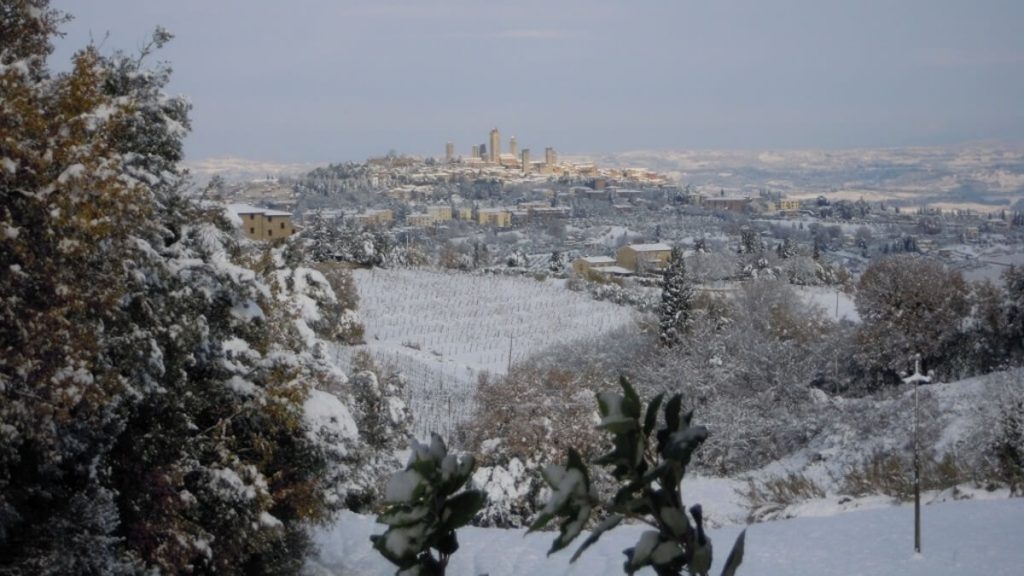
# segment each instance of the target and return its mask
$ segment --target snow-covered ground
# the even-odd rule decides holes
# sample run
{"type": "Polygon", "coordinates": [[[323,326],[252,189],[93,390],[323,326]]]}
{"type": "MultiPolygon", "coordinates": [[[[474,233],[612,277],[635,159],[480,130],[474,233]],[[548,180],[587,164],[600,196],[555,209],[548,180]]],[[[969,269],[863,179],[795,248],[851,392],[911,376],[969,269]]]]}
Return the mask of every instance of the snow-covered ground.
{"type": "MultiPolygon", "coordinates": [[[[1021,530],[1024,525],[1024,499],[945,502],[922,507],[922,556],[913,555],[913,506],[890,507],[817,517],[806,517],[752,525],[748,529],[744,561],[738,573],[742,576],[780,575],[797,576],[863,575],[868,576],[900,575],[957,576],[979,574],[990,576],[1018,576],[1024,572],[1024,549],[1021,545],[1021,530]]],[[[524,530],[467,528],[459,532],[461,548],[453,557],[447,572],[453,576],[558,575],[566,574],[595,575],[622,574],[623,550],[633,545],[644,530],[643,526],[623,526],[605,535],[572,566],[568,562],[576,546],[547,557],[553,533],[524,535],[524,530]]],[[[392,575],[396,569],[371,548],[369,536],[384,531],[372,518],[344,512],[337,522],[314,536],[321,552],[307,567],[313,576],[366,575],[392,575]]],[[[742,526],[733,525],[711,530],[716,559],[713,573],[717,573],[742,526]]]]}
{"type": "MultiPolygon", "coordinates": [[[[904,389],[884,398],[842,399],[820,397],[821,411],[828,424],[801,450],[736,479],[689,476],[683,482],[683,498],[689,504],[702,503],[715,545],[719,566],[750,514],[740,493],[749,477],[758,481],[797,472],[819,485],[824,495],[792,503],[769,517],[780,519],[749,525],[742,575],[952,575],[969,574],[1024,575],[1024,547],[1019,546],[1024,523],[1024,498],[1010,498],[1007,489],[988,491],[969,485],[922,493],[923,556],[913,557],[913,507],[881,495],[854,497],[841,493],[841,472],[873,453],[908,453],[913,428],[914,390],[904,389]]],[[[628,525],[606,535],[574,565],[567,564],[575,545],[549,558],[545,555],[553,537],[552,533],[525,535],[523,530],[467,528],[460,532],[461,549],[454,557],[448,574],[475,575],[621,574],[622,550],[633,545],[645,527],[628,525]]],[[[938,455],[977,449],[977,428],[987,420],[1001,390],[1024,382],[1021,369],[922,387],[919,391],[924,445],[938,455]]],[[[314,535],[321,552],[308,565],[313,576],[392,574],[395,570],[370,547],[369,535],[384,531],[372,518],[347,513],[314,535]]]]}
{"type": "MultiPolygon", "coordinates": [[[[846,468],[875,453],[893,453],[909,450],[913,443],[915,400],[915,389],[906,387],[887,398],[862,398],[820,397],[820,412],[825,420],[825,426],[807,444],[805,448],[768,466],[779,475],[797,471],[811,474],[825,484],[829,478],[839,478],[846,468]]],[[[1004,387],[1020,384],[1024,377],[1024,370],[1015,369],[952,382],[939,382],[921,386],[917,392],[920,408],[922,445],[939,455],[978,448],[971,445],[973,435],[994,417],[993,403],[997,402],[1004,387]]]]}
{"type": "Polygon", "coordinates": [[[1015,253],[984,253],[964,262],[969,266],[964,273],[965,279],[972,281],[990,280],[997,285],[1003,285],[1002,275],[1011,265],[1018,267],[1024,266],[1024,253],[1017,252],[1015,253]]]}
{"type": "Polygon", "coordinates": [[[794,290],[807,302],[817,305],[824,310],[828,318],[835,320],[848,320],[852,322],[860,322],[860,317],[857,312],[853,298],[849,295],[838,290],[833,287],[819,286],[793,286],[794,290]]]}
{"type": "MultiPolygon", "coordinates": [[[[367,349],[378,361],[398,369],[405,377],[417,436],[426,437],[432,431],[447,437],[453,426],[472,412],[472,392],[480,373],[505,374],[510,360],[516,363],[552,346],[599,335],[634,323],[637,316],[631,309],[592,299],[588,294],[567,290],[562,281],[492,275],[475,275],[416,269],[354,271],[354,278],[360,298],[360,314],[365,326],[365,346],[338,349],[339,354],[348,355],[359,349],[367,349]]],[[[338,359],[343,365],[348,361],[344,356],[338,359]]]]}

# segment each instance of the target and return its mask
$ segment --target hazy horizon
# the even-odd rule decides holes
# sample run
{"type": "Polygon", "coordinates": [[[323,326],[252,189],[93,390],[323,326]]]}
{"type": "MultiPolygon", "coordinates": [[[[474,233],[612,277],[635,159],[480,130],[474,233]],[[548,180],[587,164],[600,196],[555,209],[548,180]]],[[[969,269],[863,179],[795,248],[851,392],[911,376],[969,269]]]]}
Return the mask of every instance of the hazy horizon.
{"type": "Polygon", "coordinates": [[[57,45],[52,66],[64,70],[72,53],[93,38],[106,50],[136,50],[153,27],[164,26],[177,37],[157,58],[169,61],[175,71],[169,92],[188,96],[193,103],[193,134],[185,141],[188,161],[232,156],[281,163],[355,160],[388,152],[441,156],[447,140],[464,156],[497,125],[505,147],[511,135],[539,156],[548,145],[567,155],[591,155],[638,150],[788,150],[957,146],[974,142],[1024,143],[1024,43],[1024,4],[1008,1],[925,1],[840,3],[787,0],[769,6],[753,2],[586,2],[497,4],[465,1],[425,2],[332,2],[312,0],[292,6],[263,1],[239,2],[96,0],[84,5],[62,0],[53,3],[74,16],[57,45]]]}

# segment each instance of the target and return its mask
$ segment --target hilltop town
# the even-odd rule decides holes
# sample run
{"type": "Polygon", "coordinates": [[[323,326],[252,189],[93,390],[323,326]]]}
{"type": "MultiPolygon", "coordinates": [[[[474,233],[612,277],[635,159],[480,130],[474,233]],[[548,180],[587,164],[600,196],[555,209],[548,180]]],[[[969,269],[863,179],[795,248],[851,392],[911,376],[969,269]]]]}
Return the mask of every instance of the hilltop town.
{"type": "MultiPolygon", "coordinates": [[[[825,284],[857,274],[875,255],[908,251],[930,254],[976,278],[996,278],[1003,268],[1021,259],[1015,248],[1024,236],[1020,207],[996,199],[981,212],[975,205],[955,206],[916,202],[905,186],[889,196],[877,189],[853,196],[846,190],[778,185],[786,174],[805,179],[806,168],[786,172],[779,166],[768,181],[757,185],[757,167],[737,186],[741,161],[730,155],[729,172],[713,178],[714,164],[704,160],[705,170],[684,174],[654,170],[649,157],[642,167],[602,166],[590,159],[564,160],[549,146],[541,160],[532,160],[530,149],[520,149],[514,136],[503,145],[498,128],[490,131],[488,142],[471,147],[467,156],[456,154],[455,143],[447,142],[440,158],[391,154],[361,162],[330,164],[293,177],[273,177],[237,182],[215,181],[212,186],[215,197],[289,217],[289,223],[361,230],[389,237],[377,244],[403,248],[414,254],[413,260],[464,269],[512,265],[523,269],[561,272],[553,258],[570,270],[598,268],[619,278],[650,271],[616,255],[624,245],[660,246],[650,257],[663,263],[671,246],[719,254],[706,279],[711,281],[756,274],[758,268],[814,284],[825,284]],[[743,250],[768,253],[768,257],[744,263],[743,250]]],[[[250,237],[268,240],[266,228],[246,227],[250,237]]],[[[851,182],[850,155],[845,153],[842,166],[851,182]]],[[[880,163],[881,153],[870,155],[872,165],[880,163]]],[[[903,156],[903,173],[914,169],[903,156]]],[[[937,154],[929,151],[927,161],[935,165],[937,154]]],[[[985,166],[977,159],[977,175],[985,166]]],[[[819,160],[817,171],[828,170],[819,160]]]]}

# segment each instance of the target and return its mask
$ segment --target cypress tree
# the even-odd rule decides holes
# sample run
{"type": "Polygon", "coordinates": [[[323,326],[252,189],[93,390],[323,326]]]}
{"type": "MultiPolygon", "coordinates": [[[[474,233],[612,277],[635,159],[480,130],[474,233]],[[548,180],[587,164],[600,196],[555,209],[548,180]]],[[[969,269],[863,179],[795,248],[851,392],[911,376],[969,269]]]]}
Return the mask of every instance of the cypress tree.
{"type": "Polygon", "coordinates": [[[679,342],[683,334],[689,331],[692,318],[692,310],[694,291],[691,283],[686,273],[685,264],[681,250],[673,248],[663,279],[659,326],[659,338],[662,345],[669,347],[673,346],[679,342]]]}

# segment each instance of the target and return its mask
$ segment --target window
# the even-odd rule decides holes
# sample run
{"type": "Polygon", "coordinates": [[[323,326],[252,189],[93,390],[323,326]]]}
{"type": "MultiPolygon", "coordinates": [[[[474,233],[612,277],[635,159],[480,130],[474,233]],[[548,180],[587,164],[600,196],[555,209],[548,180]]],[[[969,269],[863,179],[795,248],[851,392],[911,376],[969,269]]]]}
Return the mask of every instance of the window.
{"type": "Polygon", "coordinates": [[[268,229],[268,236],[272,236],[272,231],[273,233],[272,229],[268,229]]]}
{"type": "Polygon", "coordinates": [[[285,223],[283,222],[281,222],[280,227],[281,229],[285,229],[285,223]]]}
{"type": "Polygon", "coordinates": [[[256,215],[251,213],[250,216],[250,220],[254,220],[255,216],[256,215]]]}
{"type": "Polygon", "coordinates": [[[255,234],[255,229],[254,227],[250,227],[250,234],[255,234]]]}

